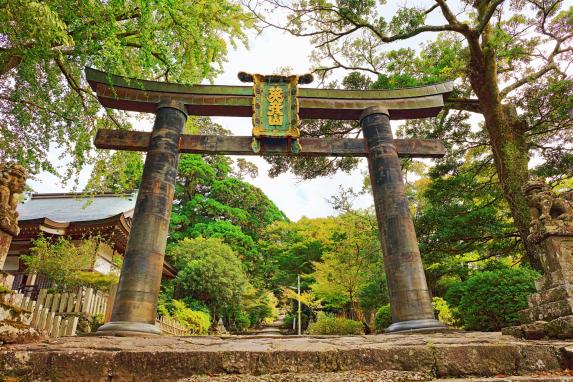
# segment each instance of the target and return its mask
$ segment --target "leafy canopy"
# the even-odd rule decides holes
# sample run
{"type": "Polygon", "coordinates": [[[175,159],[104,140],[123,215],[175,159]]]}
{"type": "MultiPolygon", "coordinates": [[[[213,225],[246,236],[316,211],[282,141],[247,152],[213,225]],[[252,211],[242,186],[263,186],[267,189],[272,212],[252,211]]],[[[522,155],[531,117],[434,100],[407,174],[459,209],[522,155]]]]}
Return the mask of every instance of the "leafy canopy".
{"type": "Polygon", "coordinates": [[[68,160],[68,173],[76,173],[85,165],[97,159],[90,151],[92,139],[97,128],[130,128],[125,113],[108,110],[103,111],[83,76],[83,67],[90,66],[112,73],[136,78],[164,80],[188,84],[197,83],[204,79],[213,79],[220,71],[227,52],[227,45],[241,41],[246,44],[245,30],[251,26],[250,17],[232,0],[188,1],[154,0],[130,0],[90,1],[52,0],[45,1],[15,0],[2,3],[0,12],[0,155],[9,160],[15,160],[36,173],[41,170],[58,172],[47,152],[54,147],[68,160]]]}

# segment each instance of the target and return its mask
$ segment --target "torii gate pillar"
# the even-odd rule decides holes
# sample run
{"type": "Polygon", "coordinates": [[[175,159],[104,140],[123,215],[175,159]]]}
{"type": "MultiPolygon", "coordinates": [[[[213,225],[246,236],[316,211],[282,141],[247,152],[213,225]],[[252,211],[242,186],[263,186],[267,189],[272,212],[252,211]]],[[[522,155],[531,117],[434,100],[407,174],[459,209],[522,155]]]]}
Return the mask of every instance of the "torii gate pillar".
{"type": "Polygon", "coordinates": [[[434,330],[441,330],[447,327],[435,319],[414,228],[402,178],[400,163],[389,121],[389,113],[387,109],[377,106],[365,109],[360,117],[360,121],[368,150],[369,170],[380,237],[384,258],[384,264],[389,293],[393,324],[387,328],[385,332],[434,330]]]}
{"type": "Polygon", "coordinates": [[[140,187],[135,207],[131,231],[130,233],[110,322],[97,329],[100,335],[112,334],[162,334],[155,325],[157,302],[160,288],[165,251],[167,240],[179,158],[179,142],[187,117],[186,109],[182,103],[173,101],[159,103],[151,136],[151,140],[146,158],[140,187]]]}

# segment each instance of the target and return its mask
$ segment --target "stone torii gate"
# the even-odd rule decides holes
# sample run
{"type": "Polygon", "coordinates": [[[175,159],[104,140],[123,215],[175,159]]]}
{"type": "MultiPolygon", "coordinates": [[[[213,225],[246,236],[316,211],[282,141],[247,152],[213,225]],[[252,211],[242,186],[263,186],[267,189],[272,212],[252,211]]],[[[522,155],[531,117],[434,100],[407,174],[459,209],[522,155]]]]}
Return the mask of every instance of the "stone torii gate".
{"type": "MultiPolygon", "coordinates": [[[[250,155],[350,156],[367,157],[391,304],[393,324],[385,331],[394,332],[444,329],[444,325],[435,319],[400,168],[399,157],[415,157],[436,158],[446,154],[440,141],[414,139],[394,140],[389,120],[433,117],[443,108],[444,100],[453,89],[453,82],[406,89],[357,91],[307,88],[293,89],[291,95],[296,98],[296,108],[303,119],[359,120],[366,139],[315,138],[297,139],[302,151],[294,150],[291,139],[258,138],[256,148],[252,137],[183,135],[182,131],[188,115],[253,117],[255,89],[251,86],[225,86],[203,85],[185,86],[177,84],[129,79],[86,68],[86,78],[104,107],[131,111],[155,113],[155,122],[151,133],[133,131],[99,130],[95,140],[95,147],[105,149],[147,151],[144,169],[114,306],[111,321],[98,329],[98,333],[130,335],[161,334],[154,324],[175,184],[179,153],[250,155]]],[[[310,83],[308,76],[297,77],[300,83],[310,83]]],[[[252,76],[241,73],[248,81],[252,76]]]]}

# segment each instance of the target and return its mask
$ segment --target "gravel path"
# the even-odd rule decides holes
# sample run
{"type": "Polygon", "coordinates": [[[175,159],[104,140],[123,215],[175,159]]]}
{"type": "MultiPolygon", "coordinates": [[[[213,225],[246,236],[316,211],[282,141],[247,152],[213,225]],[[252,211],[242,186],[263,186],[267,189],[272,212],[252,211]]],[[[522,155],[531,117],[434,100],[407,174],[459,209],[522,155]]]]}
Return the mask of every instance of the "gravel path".
{"type": "Polygon", "coordinates": [[[295,373],[274,374],[257,376],[243,375],[200,376],[182,379],[178,382],[278,382],[378,382],[395,381],[399,382],[422,381],[431,381],[430,377],[423,373],[395,371],[391,371],[376,372],[354,371],[343,372],[294,374],[295,373]]]}

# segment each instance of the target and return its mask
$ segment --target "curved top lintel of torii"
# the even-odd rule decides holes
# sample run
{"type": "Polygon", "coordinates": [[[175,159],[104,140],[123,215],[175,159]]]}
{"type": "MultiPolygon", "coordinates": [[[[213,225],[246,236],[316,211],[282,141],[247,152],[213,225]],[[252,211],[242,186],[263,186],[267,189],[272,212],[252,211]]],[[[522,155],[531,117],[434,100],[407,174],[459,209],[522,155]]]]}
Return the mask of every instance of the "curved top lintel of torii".
{"type": "MultiPolygon", "coordinates": [[[[201,85],[190,85],[134,79],[114,75],[86,67],[85,71],[87,80],[103,106],[121,110],[154,113],[159,102],[167,100],[176,100],[184,103],[189,115],[252,117],[253,86],[201,85]]],[[[358,120],[361,113],[364,109],[374,106],[380,106],[388,109],[391,119],[412,119],[436,116],[443,107],[445,100],[453,89],[454,83],[450,81],[426,86],[386,90],[357,90],[323,89],[300,87],[298,96],[300,104],[299,114],[302,119],[358,120]]]]}

